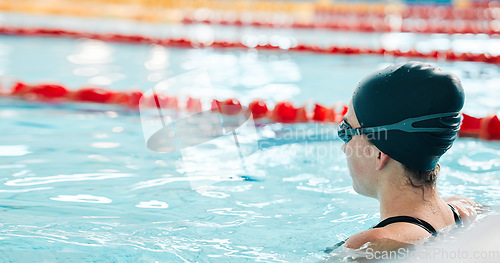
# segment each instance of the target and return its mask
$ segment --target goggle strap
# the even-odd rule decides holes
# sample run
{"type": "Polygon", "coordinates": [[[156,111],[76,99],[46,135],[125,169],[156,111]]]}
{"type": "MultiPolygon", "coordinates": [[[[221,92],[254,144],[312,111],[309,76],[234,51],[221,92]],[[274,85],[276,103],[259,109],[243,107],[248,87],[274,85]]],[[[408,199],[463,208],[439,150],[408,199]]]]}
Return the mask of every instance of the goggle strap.
{"type": "MultiPolygon", "coordinates": [[[[392,130],[399,130],[407,132],[445,132],[451,130],[448,128],[417,128],[413,127],[413,123],[417,122],[439,118],[446,117],[453,117],[453,116],[461,118],[460,112],[452,112],[450,113],[442,113],[429,115],[418,117],[409,118],[393,124],[385,125],[377,127],[373,127],[361,128],[363,133],[369,133],[385,131],[392,130]]],[[[460,127],[459,122],[458,124],[451,125],[454,126],[453,131],[457,131],[460,127]]]]}

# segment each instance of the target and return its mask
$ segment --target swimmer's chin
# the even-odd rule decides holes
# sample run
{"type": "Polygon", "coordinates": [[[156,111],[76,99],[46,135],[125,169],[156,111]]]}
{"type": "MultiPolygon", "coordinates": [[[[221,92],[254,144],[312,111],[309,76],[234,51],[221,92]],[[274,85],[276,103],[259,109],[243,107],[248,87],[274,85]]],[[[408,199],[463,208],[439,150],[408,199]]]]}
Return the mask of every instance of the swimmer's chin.
{"type": "Polygon", "coordinates": [[[352,187],[353,189],[356,193],[366,197],[378,199],[377,198],[375,193],[371,193],[358,186],[355,184],[353,184],[352,187]]]}

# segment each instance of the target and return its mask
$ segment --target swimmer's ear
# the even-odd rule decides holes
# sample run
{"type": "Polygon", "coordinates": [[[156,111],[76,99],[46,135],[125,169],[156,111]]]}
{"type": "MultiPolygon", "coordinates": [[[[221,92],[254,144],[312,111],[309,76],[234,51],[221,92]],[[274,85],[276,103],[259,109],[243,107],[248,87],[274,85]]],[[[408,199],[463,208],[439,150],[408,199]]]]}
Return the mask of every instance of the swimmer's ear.
{"type": "Polygon", "coordinates": [[[379,150],[376,157],[377,157],[376,160],[375,169],[378,170],[382,170],[384,168],[388,161],[390,157],[386,154],[382,152],[379,150]]]}

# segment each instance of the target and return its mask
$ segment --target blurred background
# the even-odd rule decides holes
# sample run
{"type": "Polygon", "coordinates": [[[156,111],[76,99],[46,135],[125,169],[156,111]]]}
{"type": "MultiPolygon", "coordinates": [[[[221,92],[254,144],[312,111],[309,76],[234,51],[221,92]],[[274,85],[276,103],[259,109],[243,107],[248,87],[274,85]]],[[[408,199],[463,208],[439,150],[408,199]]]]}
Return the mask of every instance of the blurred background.
{"type": "MultiPolygon", "coordinates": [[[[317,262],[325,257],[324,249],[379,222],[378,201],[358,195],[353,189],[340,140],[335,136],[336,125],[358,82],[367,75],[390,64],[416,60],[429,62],[457,75],[462,81],[466,94],[464,113],[484,119],[474,119],[469,131],[474,138],[459,138],[452,149],[440,159],[441,172],[437,187],[443,196],[464,195],[497,211],[500,204],[500,143],[491,139],[500,138],[500,88],[500,1],[332,1],[128,0],[0,0],[0,222],[0,262],[317,262]],[[146,148],[147,137],[141,128],[142,114],[138,109],[139,98],[153,89],[166,91],[170,97],[163,97],[170,119],[211,107],[214,99],[241,102],[245,107],[259,98],[267,104],[269,120],[254,127],[259,148],[248,153],[237,152],[233,135],[222,136],[183,153],[158,153],[146,148]]],[[[244,149],[245,135],[238,136],[244,149]]],[[[158,117],[147,111],[157,123],[158,117]]]]}

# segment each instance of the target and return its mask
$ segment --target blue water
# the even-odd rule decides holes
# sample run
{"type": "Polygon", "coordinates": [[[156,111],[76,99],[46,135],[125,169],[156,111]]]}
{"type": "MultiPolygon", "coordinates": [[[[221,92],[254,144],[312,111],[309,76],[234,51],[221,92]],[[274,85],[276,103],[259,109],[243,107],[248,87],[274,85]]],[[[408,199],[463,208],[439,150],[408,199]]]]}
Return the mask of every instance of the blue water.
{"type": "MultiPolygon", "coordinates": [[[[369,227],[378,221],[378,202],[355,193],[352,188],[340,142],[332,133],[333,126],[310,124],[264,126],[256,129],[262,148],[249,153],[244,159],[247,169],[243,169],[229,157],[234,151],[234,143],[228,137],[215,140],[197,153],[191,152],[188,159],[178,153],[157,153],[147,149],[142,132],[140,114],[136,111],[113,106],[88,104],[58,104],[32,103],[4,97],[0,99],[1,136],[0,141],[0,261],[28,262],[32,261],[159,262],[239,262],[243,261],[286,262],[316,261],[322,257],[325,248],[352,234],[369,227]]],[[[145,91],[166,79],[201,69],[209,73],[212,87],[221,96],[234,96],[245,101],[260,97],[271,103],[287,99],[299,105],[311,99],[329,105],[337,101],[347,102],[357,82],[365,75],[387,64],[406,60],[375,56],[330,56],[307,53],[261,52],[248,50],[181,49],[106,43],[90,40],[81,40],[0,36],[0,70],[4,86],[17,79],[32,83],[54,81],[74,89],[89,84],[120,90],[140,88],[145,91]]],[[[460,138],[441,161],[442,170],[437,187],[444,196],[463,195],[493,207],[499,207],[500,185],[500,143],[460,138]]],[[[500,112],[499,66],[478,63],[450,63],[439,61],[434,63],[459,75],[464,83],[467,98],[464,112],[479,116],[500,112]]]]}

